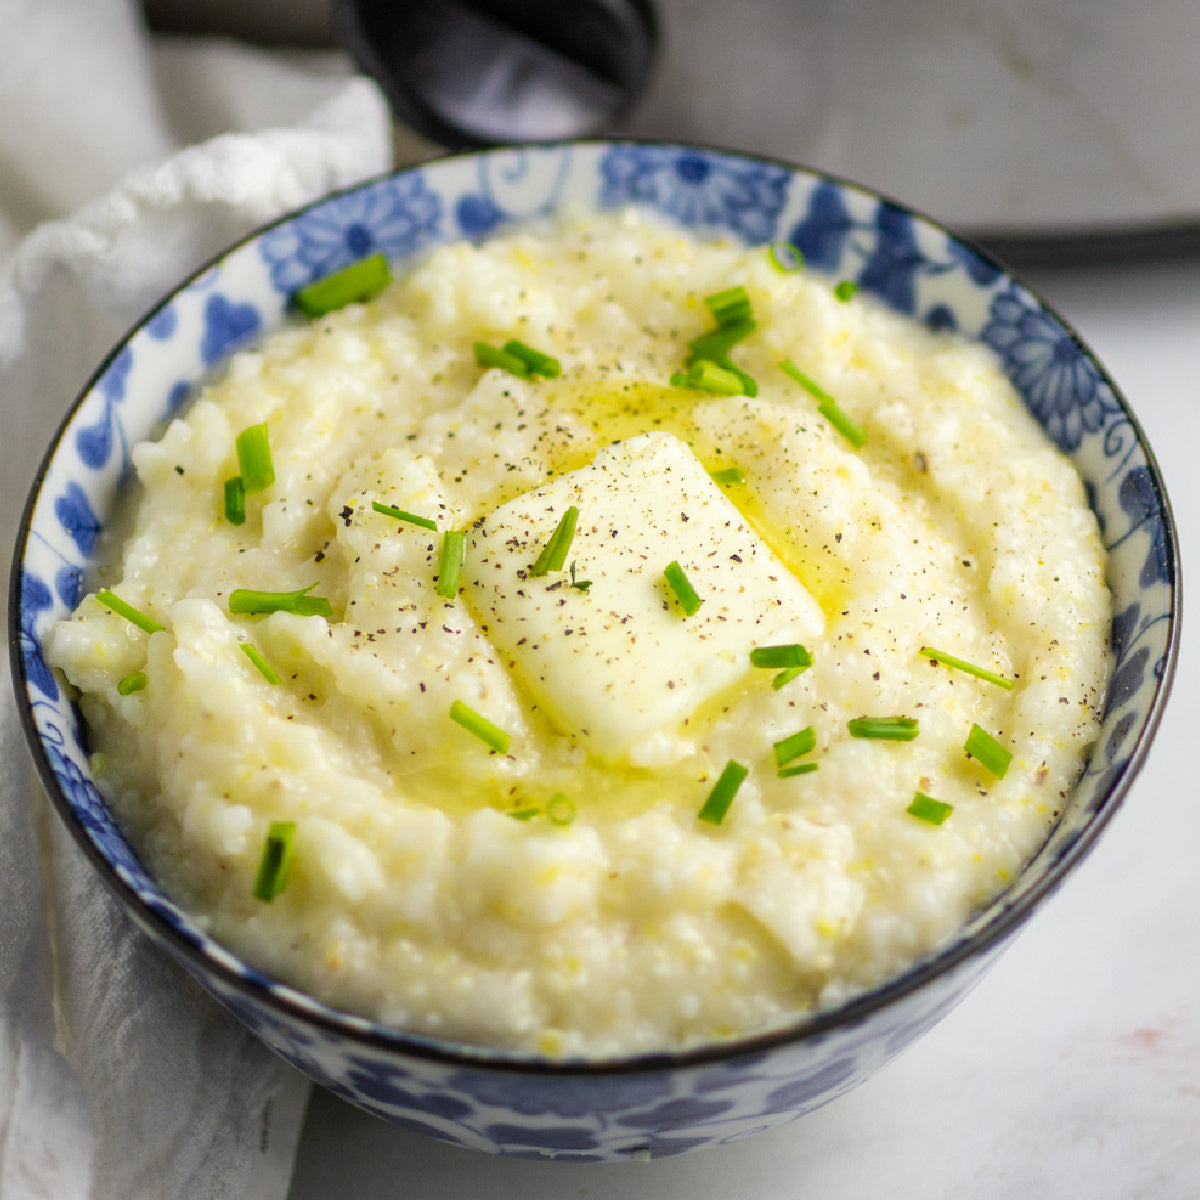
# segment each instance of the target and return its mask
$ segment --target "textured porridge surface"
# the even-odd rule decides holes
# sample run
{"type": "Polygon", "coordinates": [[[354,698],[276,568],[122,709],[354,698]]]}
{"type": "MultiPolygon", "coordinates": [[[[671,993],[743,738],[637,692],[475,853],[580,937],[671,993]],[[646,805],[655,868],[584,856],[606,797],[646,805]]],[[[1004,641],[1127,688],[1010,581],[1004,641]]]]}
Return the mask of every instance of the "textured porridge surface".
{"type": "Polygon", "coordinates": [[[101,583],[165,628],[148,635],[91,595],[49,638],[50,656],[81,692],[103,790],[163,886],[245,958],[337,1005],[428,1034],[555,1054],[606,1055],[714,1041],[768,1026],[877,984],[935,947],[1008,884],[1045,837],[1094,737],[1104,690],[1109,602],[1098,533],[1077,476],[1028,415],[986,351],[904,321],[863,297],[840,301],[827,277],[777,271],[764,251],[705,243],[627,213],[439,249],[375,300],[287,330],[235,358],[160,438],[133,451],[139,486],[131,532],[101,583]],[[756,327],[729,355],[758,385],[754,397],[670,386],[692,339],[714,325],[704,297],[739,284],[750,295],[756,327]],[[276,475],[236,527],[222,514],[223,481],[236,474],[235,435],[265,421],[276,475]],[[524,378],[477,364],[472,344],[513,338],[559,358],[560,376],[524,378]],[[309,589],[332,614],[231,615],[233,589],[309,589]],[[286,887],[269,903],[253,896],[267,828],[296,823],[286,887]],[[788,359],[866,431],[858,449],[818,411],[819,400],[777,365],[788,359]],[[910,742],[854,738],[848,722],[863,716],[907,716],[920,730],[910,742]],[[578,522],[561,570],[529,570],[569,506],[578,522]],[[464,531],[464,570],[452,597],[437,593],[444,531],[464,531]],[[714,783],[731,760],[746,772],[721,822],[698,818],[714,783]],[[1013,754],[1003,779],[963,751],[975,723],[1013,754]],[[751,665],[752,648],[801,643],[812,660],[799,674],[751,665]],[[814,748],[784,764],[817,769],[781,777],[774,744],[811,726],[814,748]],[[927,646],[1012,680],[1011,690],[921,655],[927,646]],[[457,702],[505,736],[499,751],[449,716],[457,702]],[[676,561],[703,603],[688,616],[663,572],[676,561]],[[939,826],[908,812],[916,792],[952,807],[939,826]],[[374,509],[375,502],[432,520],[435,531],[374,509]],[[271,684],[240,647],[249,643],[280,678],[271,684]],[[140,670],[147,686],[123,696],[117,682],[140,670]]]}

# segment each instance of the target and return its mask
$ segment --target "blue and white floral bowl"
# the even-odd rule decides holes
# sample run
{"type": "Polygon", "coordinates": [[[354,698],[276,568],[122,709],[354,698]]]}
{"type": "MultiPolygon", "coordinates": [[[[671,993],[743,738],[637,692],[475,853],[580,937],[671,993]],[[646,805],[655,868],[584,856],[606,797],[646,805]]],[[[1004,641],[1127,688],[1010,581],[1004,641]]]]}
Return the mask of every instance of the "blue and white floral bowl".
{"type": "Polygon", "coordinates": [[[117,347],[71,410],[44,461],[24,516],[13,573],[10,642],[20,707],[38,769],[62,816],[132,917],[209,991],[290,1062],[346,1099],[399,1124],[469,1147],[518,1155],[591,1160],[668,1155],[728,1141],[792,1120],[861,1082],[942,1017],[978,979],[1040,903],[1083,858],[1125,794],[1147,751],[1173,674],[1179,626],[1177,541],[1161,477],[1135,420],[1105,373],[1067,326],[997,264],[918,215],[857,187],[775,162],[692,147],[618,142],[501,150],[444,159],[362,184],[276,222],[232,248],[171,294],[117,347]],[[545,216],[561,206],[602,209],[641,205],[701,234],[729,235],[750,245],[788,240],[812,268],[846,279],[926,325],[952,329],[992,346],[1035,417],[1080,470],[1108,546],[1114,607],[1112,680],[1101,736],[1055,831],[1012,888],[939,951],[877,990],[776,1032],[717,1046],[600,1062],[554,1061],[419,1038],[333,1009],[264,976],[216,944],[161,892],[113,821],[89,768],[86,731],[70,694],[41,656],[44,631],[77,604],[129,465],[129,448],[177,410],[200,378],[230,351],[284,322],[293,290],[372,251],[402,263],[441,242],[477,238],[545,216]]]}

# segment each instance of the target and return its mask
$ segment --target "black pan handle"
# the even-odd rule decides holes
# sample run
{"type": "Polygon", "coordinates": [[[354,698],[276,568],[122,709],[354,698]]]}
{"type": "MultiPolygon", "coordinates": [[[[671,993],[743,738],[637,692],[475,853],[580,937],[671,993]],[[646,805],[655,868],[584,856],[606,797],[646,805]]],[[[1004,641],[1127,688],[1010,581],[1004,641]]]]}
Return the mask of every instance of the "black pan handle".
{"type": "Polygon", "coordinates": [[[539,142],[610,133],[645,87],[658,50],[659,28],[651,0],[337,0],[333,14],[338,37],[360,66],[380,84],[397,119],[429,139],[455,151],[518,142],[539,142]]]}

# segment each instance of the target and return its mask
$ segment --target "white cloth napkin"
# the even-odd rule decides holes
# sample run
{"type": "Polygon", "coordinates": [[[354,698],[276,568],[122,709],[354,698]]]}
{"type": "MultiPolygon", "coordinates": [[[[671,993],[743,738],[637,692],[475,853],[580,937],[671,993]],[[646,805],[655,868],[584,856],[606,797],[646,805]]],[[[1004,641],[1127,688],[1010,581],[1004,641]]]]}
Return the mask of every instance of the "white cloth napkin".
{"type": "MultiPolygon", "coordinates": [[[[254,225],[329,190],[388,168],[393,147],[385,104],[374,86],[354,76],[338,53],[284,57],[221,42],[152,39],[133,0],[0,0],[0,537],[8,561],[22,502],[38,459],[68,405],[116,339],[174,282],[254,225]]],[[[283,1200],[308,1091],[306,1081],[261,1046],[135,930],[98,880],[31,780],[5,657],[0,686],[0,1200],[283,1200]]]]}

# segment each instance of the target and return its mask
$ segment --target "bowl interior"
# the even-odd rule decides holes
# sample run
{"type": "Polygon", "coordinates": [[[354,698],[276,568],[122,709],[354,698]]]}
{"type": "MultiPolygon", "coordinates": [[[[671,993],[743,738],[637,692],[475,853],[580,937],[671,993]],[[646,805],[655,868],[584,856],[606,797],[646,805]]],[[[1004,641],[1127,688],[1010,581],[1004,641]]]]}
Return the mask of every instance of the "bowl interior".
{"type": "Polygon", "coordinates": [[[333,195],[250,236],[193,276],[145,318],[106,360],[68,415],[40,470],[22,523],[11,585],[10,640],[19,705],[40,773],[59,810],[136,918],[194,964],[275,1003],[361,1036],[424,1042],[327,1008],[253,970],[213,942],[161,892],[115,824],[90,774],[85,729],[71,695],[42,659],[42,638],[50,624],[69,613],[81,597],[129,466],[129,449],[181,408],[200,379],[227,354],[285,322],[293,290],[376,250],[403,265],[441,242],[479,238],[569,208],[587,210],[639,205],[699,234],[729,237],[751,246],[785,240],[798,248],[811,268],[855,283],[896,310],[935,328],[954,329],[993,348],[1033,415],[1078,469],[1103,531],[1114,603],[1111,684],[1103,726],[1089,763],[1050,838],[1012,887],[939,952],[881,991],[883,999],[928,980],[943,966],[991,945],[1022,920],[1084,854],[1128,788],[1157,724],[1172,673],[1178,629],[1177,545],[1161,477],[1135,420],[1105,372],[1064,322],[997,264],[932,223],[881,197],[836,179],[758,158],[683,146],[637,143],[586,143],[470,154],[411,168],[333,195]]]}

